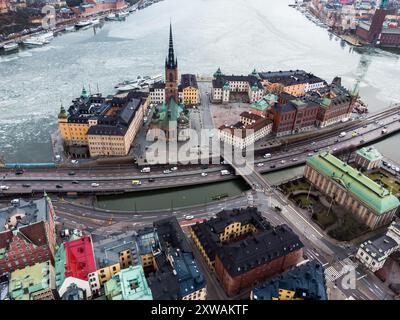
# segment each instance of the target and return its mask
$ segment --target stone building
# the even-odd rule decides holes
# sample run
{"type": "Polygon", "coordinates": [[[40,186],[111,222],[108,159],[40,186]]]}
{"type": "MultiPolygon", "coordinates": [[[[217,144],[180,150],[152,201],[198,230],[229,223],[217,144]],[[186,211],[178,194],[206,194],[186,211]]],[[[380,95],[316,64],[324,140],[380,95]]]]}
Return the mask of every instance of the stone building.
{"type": "Polygon", "coordinates": [[[360,149],[356,152],[355,161],[355,165],[359,168],[361,168],[365,170],[370,170],[375,169],[380,167],[382,162],[383,157],[378,151],[378,150],[373,147],[365,147],[360,149]]]}
{"type": "Polygon", "coordinates": [[[386,189],[376,183],[349,165],[343,162],[328,152],[325,152],[307,159],[304,175],[309,182],[322,193],[333,199],[337,204],[342,206],[371,229],[376,229],[391,222],[396,213],[400,203],[397,197],[392,194],[386,189]]]}

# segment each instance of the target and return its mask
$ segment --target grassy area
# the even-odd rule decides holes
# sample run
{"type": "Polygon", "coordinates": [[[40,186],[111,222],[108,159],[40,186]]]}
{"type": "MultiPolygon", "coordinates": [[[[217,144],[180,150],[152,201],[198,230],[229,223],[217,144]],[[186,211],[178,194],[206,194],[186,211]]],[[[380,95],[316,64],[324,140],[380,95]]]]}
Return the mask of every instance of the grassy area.
{"type": "Polygon", "coordinates": [[[293,199],[300,207],[304,208],[314,204],[314,202],[312,198],[310,197],[307,198],[307,195],[296,195],[298,196],[293,196],[293,199]]]}
{"type": "Polygon", "coordinates": [[[318,212],[313,214],[312,218],[321,228],[325,230],[325,229],[334,224],[337,220],[337,218],[335,214],[331,212],[328,215],[328,212],[324,210],[320,212],[318,212]]]}
{"type": "Polygon", "coordinates": [[[375,172],[373,173],[367,174],[368,177],[379,184],[382,185],[394,194],[396,194],[400,192],[400,183],[397,178],[393,176],[388,173],[379,172],[375,172]]]}
{"type": "Polygon", "coordinates": [[[361,235],[367,231],[368,227],[360,223],[354,218],[352,217],[350,213],[346,213],[343,217],[339,222],[337,228],[333,229],[328,232],[329,236],[336,239],[340,241],[349,241],[361,235]]]}
{"type": "Polygon", "coordinates": [[[303,180],[298,180],[296,181],[291,182],[281,185],[280,184],[280,188],[285,192],[283,193],[288,194],[294,191],[299,190],[308,190],[310,189],[310,185],[307,181],[303,180]]]}

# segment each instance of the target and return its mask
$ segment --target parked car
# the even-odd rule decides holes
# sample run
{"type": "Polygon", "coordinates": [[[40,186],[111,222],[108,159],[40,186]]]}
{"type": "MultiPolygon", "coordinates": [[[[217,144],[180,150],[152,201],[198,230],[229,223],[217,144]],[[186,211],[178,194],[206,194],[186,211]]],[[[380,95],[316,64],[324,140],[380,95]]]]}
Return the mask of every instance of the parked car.
{"type": "Polygon", "coordinates": [[[25,172],[21,169],[17,169],[19,170],[16,170],[15,174],[18,175],[20,175],[24,173],[25,172]]]}
{"type": "Polygon", "coordinates": [[[201,174],[202,178],[203,177],[207,176],[207,173],[203,172],[201,174]]]}
{"type": "Polygon", "coordinates": [[[256,166],[261,167],[265,164],[261,162],[261,163],[256,164],[258,165],[256,166]]]}
{"type": "Polygon", "coordinates": [[[148,181],[150,182],[154,182],[155,180],[155,178],[149,178],[148,181]]]}
{"type": "Polygon", "coordinates": [[[194,219],[194,216],[192,215],[186,215],[184,216],[185,220],[190,220],[194,219]]]}
{"type": "Polygon", "coordinates": [[[58,185],[57,183],[56,188],[61,189],[59,188],[63,188],[63,186],[59,184],[58,185]]]}
{"type": "Polygon", "coordinates": [[[97,183],[91,183],[91,186],[94,187],[98,187],[101,186],[97,183]]]}
{"type": "Polygon", "coordinates": [[[173,167],[169,170],[174,171],[178,170],[178,168],[177,167],[173,167]]]}
{"type": "Polygon", "coordinates": [[[69,173],[68,171],[68,175],[72,175],[70,176],[75,175],[75,172],[74,171],[70,171],[69,173]]]}
{"type": "Polygon", "coordinates": [[[71,184],[79,184],[79,181],[75,180],[71,182],[73,183],[71,184]]]}
{"type": "Polygon", "coordinates": [[[22,187],[26,187],[27,188],[32,186],[29,184],[22,184],[22,187]]]}
{"type": "Polygon", "coordinates": [[[167,169],[162,172],[165,174],[170,174],[172,171],[168,169],[167,169]]]}

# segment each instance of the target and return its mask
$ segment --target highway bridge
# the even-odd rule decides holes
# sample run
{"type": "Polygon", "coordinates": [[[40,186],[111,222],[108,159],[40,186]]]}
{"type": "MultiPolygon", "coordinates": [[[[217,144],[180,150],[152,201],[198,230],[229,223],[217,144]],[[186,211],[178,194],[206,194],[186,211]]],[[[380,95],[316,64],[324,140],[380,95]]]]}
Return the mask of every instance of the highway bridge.
{"type": "MultiPolygon", "coordinates": [[[[0,196],[26,195],[46,191],[50,193],[65,194],[69,192],[75,192],[81,194],[114,194],[204,184],[240,178],[234,174],[224,176],[219,173],[222,169],[234,170],[228,165],[208,165],[206,169],[203,165],[195,165],[179,166],[178,170],[165,175],[162,170],[174,166],[155,166],[151,168],[151,173],[141,173],[138,167],[134,165],[119,165],[114,167],[72,168],[47,168],[25,169],[23,174],[17,175],[15,169],[0,168],[0,185],[10,187],[6,190],[0,191],[0,196]],[[132,180],[141,180],[141,185],[132,184],[132,180]],[[202,176],[201,172],[206,172],[207,176],[202,176]]],[[[314,139],[291,144],[287,146],[287,151],[281,150],[274,152],[270,158],[266,159],[258,152],[254,162],[254,170],[261,174],[304,164],[308,156],[327,150],[337,153],[350,147],[358,147],[375,142],[399,131],[400,127],[400,105],[369,116],[362,120],[356,122],[347,128],[347,135],[343,138],[339,138],[337,131],[314,139]],[[381,132],[385,127],[386,133],[381,132]]],[[[262,189],[268,188],[268,185],[263,185],[259,175],[247,179],[250,186],[254,183],[258,184],[262,189]]]]}

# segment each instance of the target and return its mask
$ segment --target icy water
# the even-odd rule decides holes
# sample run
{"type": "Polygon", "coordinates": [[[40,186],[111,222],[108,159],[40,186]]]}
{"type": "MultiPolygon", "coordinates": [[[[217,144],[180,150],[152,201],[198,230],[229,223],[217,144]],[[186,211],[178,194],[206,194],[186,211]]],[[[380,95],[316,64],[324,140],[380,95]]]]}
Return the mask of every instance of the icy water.
{"type": "MultiPolygon", "coordinates": [[[[373,112],[400,100],[400,64],[398,55],[379,50],[372,52],[356,51],[288,6],[292,1],[284,0],[166,0],[130,15],[125,22],[108,22],[96,34],[90,29],[56,37],[51,44],[41,48],[22,51],[16,54],[0,57],[0,154],[9,162],[47,162],[52,160],[50,134],[56,127],[60,103],[67,107],[73,98],[79,95],[83,85],[95,92],[98,87],[103,94],[113,94],[115,83],[141,75],[150,75],[162,73],[168,45],[169,21],[173,23],[174,41],[180,72],[210,75],[220,66],[224,73],[248,74],[254,67],[258,70],[278,70],[305,69],[329,81],[340,75],[344,85],[351,89],[360,78],[360,94],[373,112]]],[[[156,201],[148,201],[150,195],[154,200],[157,193],[134,196],[138,208],[170,207],[170,197],[181,198],[174,206],[188,205],[205,201],[214,194],[215,185],[196,187],[197,197],[191,196],[191,190],[169,191],[161,193],[156,201]]],[[[381,151],[392,159],[400,159],[399,143],[400,139],[398,135],[378,144],[381,151]]],[[[233,195],[242,192],[245,188],[240,182],[229,182],[220,187],[226,193],[233,195]]],[[[122,199],[106,199],[103,205],[112,208],[133,206],[133,198],[128,197],[125,204],[122,199]]],[[[271,175],[272,179],[288,178],[301,172],[301,167],[271,175]]]]}

